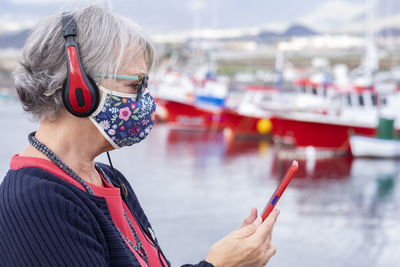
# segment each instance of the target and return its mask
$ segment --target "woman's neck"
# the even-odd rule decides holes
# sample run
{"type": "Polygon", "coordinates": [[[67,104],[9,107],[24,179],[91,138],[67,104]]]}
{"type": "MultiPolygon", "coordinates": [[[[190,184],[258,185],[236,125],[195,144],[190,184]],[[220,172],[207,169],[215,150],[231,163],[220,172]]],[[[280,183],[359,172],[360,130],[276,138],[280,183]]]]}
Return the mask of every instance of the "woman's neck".
{"type": "MultiPolygon", "coordinates": [[[[110,146],[91,122],[86,118],[78,119],[74,117],[70,119],[68,115],[60,118],[55,121],[41,121],[35,136],[41,142],[54,152],[57,156],[73,170],[83,179],[88,182],[98,186],[103,186],[102,179],[95,168],[94,159],[102,153],[108,150],[110,146]]],[[[29,145],[19,154],[22,156],[27,156],[43,158],[49,160],[46,155],[37,150],[33,146],[29,145]]]]}

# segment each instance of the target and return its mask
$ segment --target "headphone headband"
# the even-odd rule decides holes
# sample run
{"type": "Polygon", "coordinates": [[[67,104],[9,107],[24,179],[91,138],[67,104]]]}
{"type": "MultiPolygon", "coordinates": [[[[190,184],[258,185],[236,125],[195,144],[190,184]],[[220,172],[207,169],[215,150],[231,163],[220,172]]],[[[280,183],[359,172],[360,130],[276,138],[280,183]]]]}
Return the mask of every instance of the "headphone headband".
{"type": "Polygon", "coordinates": [[[76,36],[77,32],[75,21],[72,15],[71,14],[63,13],[62,16],[62,32],[63,36],[67,38],[69,36],[76,36]]]}

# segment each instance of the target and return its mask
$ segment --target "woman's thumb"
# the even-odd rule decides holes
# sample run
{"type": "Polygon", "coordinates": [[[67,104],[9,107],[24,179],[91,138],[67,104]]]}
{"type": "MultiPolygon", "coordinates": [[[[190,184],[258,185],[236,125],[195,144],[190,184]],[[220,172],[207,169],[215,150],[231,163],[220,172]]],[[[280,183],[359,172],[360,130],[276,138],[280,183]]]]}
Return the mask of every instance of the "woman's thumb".
{"type": "Polygon", "coordinates": [[[244,219],[242,223],[239,227],[238,229],[240,229],[245,226],[250,224],[254,223],[254,222],[257,217],[257,209],[254,207],[252,207],[249,216],[244,219]]]}
{"type": "Polygon", "coordinates": [[[260,216],[252,223],[247,225],[246,225],[235,231],[235,237],[238,238],[246,238],[252,235],[256,232],[257,228],[261,223],[262,220],[260,216]]]}

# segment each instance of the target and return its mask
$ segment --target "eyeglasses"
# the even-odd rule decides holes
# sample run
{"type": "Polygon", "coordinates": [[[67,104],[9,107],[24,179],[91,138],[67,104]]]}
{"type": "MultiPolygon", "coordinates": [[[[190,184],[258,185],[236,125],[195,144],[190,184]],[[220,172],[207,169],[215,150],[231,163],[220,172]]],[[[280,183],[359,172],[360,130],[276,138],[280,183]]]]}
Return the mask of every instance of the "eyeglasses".
{"type": "Polygon", "coordinates": [[[145,89],[148,87],[148,81],[149,77],[147,74],[134,76],[124,75],[105,74],[97,74],[97,76],[106,78],[110,78],[121,79],[138,81],[139,83],[139,87],[138,96],[140,96],[144,90],[145,89]]]}

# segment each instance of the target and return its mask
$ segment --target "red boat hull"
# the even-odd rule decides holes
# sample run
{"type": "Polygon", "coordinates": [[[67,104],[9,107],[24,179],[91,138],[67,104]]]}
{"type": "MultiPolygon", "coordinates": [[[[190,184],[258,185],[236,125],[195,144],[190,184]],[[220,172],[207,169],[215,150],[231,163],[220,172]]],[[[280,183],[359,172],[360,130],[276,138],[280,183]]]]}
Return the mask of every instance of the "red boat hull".
{"type": "Polygon", "coordinates": [[[376,136],[376,129],[371,127],[358,127],[349,125],[337,124],[333,124],[325,122],[316,122],[292,119],[289,118],[276,116],[271,119],[273,126],[272,133],[275,138],[285,143],[290,143],[297,147],[302,147],[313,146],[322,149],[327,149],[342,150],[346,152],[350,152],[349,136],[353,134],[368,136],[376,136]]]}
{"type": "Polygon", "coordinates": [[[229,109],[225,109],[222,113],[225,123],[225,128],[229,129],[236,137],[258,137],[256,138],[265,137],[270,137],[270,132],[272,125],[268,117],[262,118],[264,117],[249,116],[241,114],[229,109]]]}
{"type": "Polygon", "coordinates": [[[171,125],[177,128],[197,129],[208,130],[219,130],[228,129],[231,134],[236,137],[241,136],[258,136],[256,137],[265,136],[269,133],[268,124],[270,121],[266,118],[242,115],[233,110],[222,108],[217,108],[209,109],[191,104],[171,100],[157,99],[157,106],[165,112],[163,116],[166,121],[171,125]]]}
{"type": "Polygon", "coordinates": [[[180,128],[203,129],[201,130],[216,129],[218,130],[223,128],[225,122],[218,109],[208,109],[186,103],[171,100],[157,99],[156,101],[158,106],[165,110],[166,114],[164,119],[171,125],[180,128]]]}

